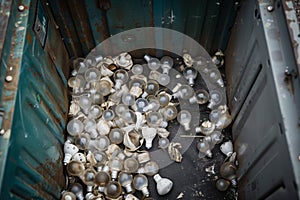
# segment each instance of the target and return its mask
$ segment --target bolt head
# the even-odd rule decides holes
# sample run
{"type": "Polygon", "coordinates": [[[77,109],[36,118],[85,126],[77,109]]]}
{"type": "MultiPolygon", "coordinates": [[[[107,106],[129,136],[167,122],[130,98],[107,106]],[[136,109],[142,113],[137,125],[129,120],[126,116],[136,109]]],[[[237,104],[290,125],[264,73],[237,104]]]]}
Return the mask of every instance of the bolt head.
{"type": "Polygon", "coordinates": [[[18,11],[23,12],[25,10],[25,6],[23,5],[19,5],[18,7],[18,11]]]}
{"type": "Polygon", "coordinates": [[[270,6],[267,6],[267,10],[270,12],[271,12],[275,9],[274,8],[272,5],[268,5],[270,6]]]}
{"type": "Polygon", "coordinates": [[[11,75],[7,75],[9,76],[6,76],[5,80],[8,82],[10,82],[14,79],[13,78],[11,75]]]}

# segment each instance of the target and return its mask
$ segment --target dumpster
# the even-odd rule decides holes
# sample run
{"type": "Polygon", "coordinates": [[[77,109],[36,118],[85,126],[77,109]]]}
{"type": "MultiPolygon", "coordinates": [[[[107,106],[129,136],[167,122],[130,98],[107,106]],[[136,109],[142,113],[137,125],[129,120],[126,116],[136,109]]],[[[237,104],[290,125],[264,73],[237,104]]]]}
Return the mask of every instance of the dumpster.
{"type": "MultiPolygon", "coordinates": [[[[195,141],[183,156],[192,162],[185,165],[175,165],[162,169],[174,183],[173,190],[166,196],[157,195],[155,187],[150,188],[151,197],[155,199],[266,199],[299,199],[300,193],[299,185],[300,181],[300,129],[299,46],[299,1],[266,0],[258,1],[225,1],[221,0],[181,1],[163,1],[143,0],[121,1],[111,0],[47,1],[43,0],[21,1],[4,1],[0,2],[0,168],[0,199],[60,199],[70,180],[66,178],[66,170],[63,164],[64,156],[63,146],[67,136],[68,117],[71,95],[67,82],[71,75],[73,61],[80,57],[87,57],[92,50],[104,41],[123,32],[136,28],[147,27],[167,28],[186,35],[198,42],[212,56],[218,50],[223,51],[225,56],[225,66],[219,69],[226,75],[225,81],[227,102],[233,121],[231,127],[227,130],[228,138],[232,139],[238,162],[237,179],[237,196],[234,189],[224,192],[215,191],[215,174],[206,174],[205,169],[213,165],[220,166],[224,158],[218,150],[214,150],[215,160],[200,160],[197,156],[195,141]]],[[[161,49],[148,49],[130,52],[133,57],[142,58],[146,53],[159,58],[166,54],[177,57],[161,49]]],[[[119,47],[144,43],[126,34],[123,39],[124,44],[118,43],[119,47]]],[[[167,37],[167,41],[181,48],[179,39],[175,37],[167,37]]],[[[117,48],[112,45],[107,45],[107,50],[117,48]]],[[[154,38],[159,37],[153,32],[154,38]]]]}

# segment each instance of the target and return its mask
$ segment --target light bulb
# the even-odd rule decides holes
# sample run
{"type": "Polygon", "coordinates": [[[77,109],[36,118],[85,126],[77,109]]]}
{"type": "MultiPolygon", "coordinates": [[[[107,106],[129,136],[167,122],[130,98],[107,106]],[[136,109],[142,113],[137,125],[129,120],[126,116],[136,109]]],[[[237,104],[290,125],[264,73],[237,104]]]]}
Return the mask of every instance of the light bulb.
{"type": "Polygon", "coordinates": [[[76,200],[76,195],[74,193],[66,191],[66,192],[63,193],[61,200],[76,200]]]}
{"type": "Polygon", "coordinates": [[[114,111],[110,109],[108,109],[104,111],[102,116],[105,121],[112,121],[114,119],[115,115],[114,111]]]}
{"type": "Polygon", "coordinates": [[[178,91],[173,94],[173,97],[176,98],[180,98],[185,100],[189,99],[194,95],[194,91],[193,88],[188,85],[181,85],[178,91]]]}
{"type": "Polygon", "coordinates": [[[70,82],[70,87],[72,86],[74,94],[80,94],[84,92],[84,87],[85,89],[86,82],[83,76],[81,75],[77,75],[75,78],[75,80],[71,79],[70,82]]]}
{"type": "Polygon", "coordinates": [[[157,111],[159,109],[160,105],[158,100],[156,99],[151,99],[148,104],[148,105],[143,108],[143,111],[146,112],[151,110],[152,111],[157,111]]]}
{"type": "Polygon", "coordinates": [[[135,64],[135,66],[134,64],[131,70],[133,74],[138,75],[143,73],[143,66],[139,64],[135,64]]]}
{"type": "Polygon", "coordinates": [[[91,139],[95,139],[98,135],[98,133],[96,127],[96,121],[93,119],[86,118],[83,123],[84,125],[84,130],[89,134],[91,139]]]}
{"type": "Polygon", "coordinates": [[[126,69],[131,67],[133,64],[133,62],[131,58],[131,55],[126,52],[119,54],[115,59],[117,65],[123,68],[127,68],[126,69]]]}
{"type": "Polygon", "coordinates": [[[74,76],[76,76],[76,75],[84,73],[87,68],[87,67],[84,61],[85,61],[85,59],[81,57],[79,57],[75,59],[72,62],[72,67],[74,70],[70,73],[74,76]]]}
{"type": "Polygon", "coordinates": [[[216,187],[218,190],[223,192],[227,190],[230,185],[230,182],[227,180],[221,178],[219,179],[218,179],[216,183],[216,187]]]}
{"type": "Polygon", "coordinates": [[[88,192],[92,192],[92,189],[94,185],[94,182],[96,173],[94,169],[93,168],[89,168],[85,170],[80,177],[84,184],[87,185],[87,190],[88,192]]]}
{"type": "Polygon", "coordinates": [[[125,172],[121,172],[118,177],[118,179],[120,183],[123,187],[125,187],[127,193],[129,193],[133,192],[132,185],[131,186],[133,178],[133,176],[132,175],[125,172]]]}
{"type": "Polygon", "coordinates": [[[77,153],[79,150],[77,146],[73,144],[68,140],[67,140],[64,145],[64,165],[67,165],[70,161],[73,155],[77,153]]]}
{"type": "Polygon", "coordinates": [[[118,173],[123,167],[123,165],[122,160],[116,157],[115,157],[110,160],[108,165],[111,171],[111,176],[114,181],[117,177],[118,173]]]}
{"type": "Polygon", "coordinates": [[[157,100],[158,100],[161,107],[164,107],[168,105],[170,101],[170,99],[169,95],[165,92],[162,92],[157,95],[157,100]]]}
{"type": "Polygon", "coordinates": [[[212,58],[212,61],[218,68],[223,66],[224,62],[225,55],[224,54],[221,50],[218,50],[214,55],[212,58]]]}
{"type": "Polygon", "coordinates": [[[110,181],[105,188],[104,192],[107,197],[111,199],[116,199],[120,196],[122,192],[122,188],[119,182],[115,181],[110,181]]]}
{"type": "Polygon", "coordinates": [[[98,187],[99,192],[104,192],[104,189],[107,185],[110,180],[110,177],[108,173],[104,171],[100,171],[95,175],[95,179],[94,181],[95,183],[98,187]]]}
{"type": "Polygon", "coordinates": [[[144,88],[146,83],[145,82],[145,81],[140,78],[133,78],[129,83],[130,93],[136,97],[139,97],[143,92],[143,88],[144,88]]]}
{"type": "Polygon", "coordinates": [[[200,127],[196,127],[196,133],[199,133],[200,132],[205,135],[210,135],[215,129],[215,124],[211,122],[208,120],[207,120],[203,122],[200,127]]]}
{"type": "Polygon", "coordinates": [[[112,144],[119,144],[123,142],[124,132],[122,129],[118,128],[115,128],[111,129],[111,130],[109,134],[109,138],[112,144]]]}
{"type": "Polygon", "coordinates": [[[156,93],[159,89],[159,85],[157,81],[153,80],[151,80],[147,81],[147,82],[144,89],[144,93],[142,94],[142,98],[144,98],[148,96],[149,95],[155,95],[156,93]]]}
{"type": "Polygon", "coordinates": [[[124,104],[118,104],[115,108],[115,112],[118,116],[122,116],[124,112],[129,110],[128,106],[127,106],[124,104]]]}
{"type": "Polygon", "coordinates": [[[209,135],[205,136],[205,138],[204,139],[212,145],[218,144],[221,143],[224,137],[222,133],[219,131],[216,130],[214,131],[209,135]]]}
{"type": "Polygon", "coordinates": [[[73,155],[72,160],[76,160],[79,161],[84,164],[87,162],[86,157],[83,153],[77,153],[73,155]]]}
{"type": "Polygon", "coordinates": [[[177,121],[183,126],[185,131],[191,130],[190,129],[190,124],[192,117],[190,112],[186,110],[182,110],[178,113],[177,117],[177,121]]]}
{"type": "Polygon", "coordinates": [[[237,185],[237,181],[236,179],[237,175],[236,174],[237,168],[234,164],[234,162],[228,161],[230,162],[225,162],[221,165],[220,169],[220,173],[221,177],[223,177],[225,179],[229,180],[233,186],[236,186],[237,185]]]}
{"type": "Polygon", "coordinates": [[[103,135],[100,136],[100,137],[95,140],[94,139],[94,144],[95,148],[101,151],[107,150],[108,146],[110,145],[110,141],[107,136],[103,135]]]}
{"type": "Polygon", "coordinates": [[[226,105],[221,105],[217,108],[219,109],[212,110],[209,117],[213,119],[215,124],[216,124],[216,128],[220,129],[224,129],[225,128],[232,122],[232,118],[229,113],[226,105]]]}
{"type": "Polygon", "coordinates": [[[227,156],[228,157],[230,157],[233,153],[233,143],[230,141],[226,141],[228,142],[224,142],[220,147],[221,152],[227,156]]]}
{"type": "Polygon", "coordinates": [[[79,88],[80,84],[80,82],[78,81],[76,81],[76,77],[72,77],[68,79],[68,86],[73,89],[75,88],[79,88]]]}
{"type": "Polygon", "coordinates": [[[79,149],[84,150],[88,149],[90,144],[90,138],[89,134],[85,133],[83,134],[81,134],[75,137],[75,143],[79,149]]]}
{"type": "Polygon", "coordinates": [[[200,89],[196,91],[194,96],[189,99],[189,101],[191,104],[196,103],[200,104],[201,105],[207,103],[209,100],[209,95],[207,91],[203,89],[200,89]]]}
{"type": "Polygon", "coordinates": [[[71,160],[67,165],[66,170],[67,168],[67,173],[71,176],[80,176],[83,172],[85,169],[85,167],[82,162],[75,160],[71,160]]]}
{"type": "Polygon", "coordinates": [[[148,176],[152,176],[158,173],[159,167],[157,162],[153,161],[149,161],[149,162],[145,164],[144,168],[145,172],[148,176]]]}
{"type": "Polygon", "coordinates": [[[215,90],[214,90],[210,92],[210,102],[208,106],[206,106],[210,109],[213,109],[215,107],[220,106],[218,105],[222,102],[223,98],[220,92],[221,91],[215,90]]]}
{"type": "Polygon", "coordinates": [[[156,186],[157,191],[159,195],[164,195],[170,192],[173,186],[173,182],[169,179],[165,178],[163,178],[158,174],[157,174],[153,177],[157,185],[156,186]]]}
{"type": "Polygon", "coordinates": [[[162,150],[166,150],[168,147],[170,143],[168,138],[160,138],[158,142],[159,148],[164,149],[162,150]]]}
{"type": "Polygon", "coordinates": [[[115,117],[113,121],[115,122],[113,122],[115,126],[121,128],[125,127],[125,122],[121,117],[117,116],[118,117],[115,117]]]}
{"type": "Polygon", "coordinates": [[[152,146],[152,142],[155,137],[157,133],[156,128],[144,127],[142,127],[142,133],[144,140],[145,138],[146,144],[147,145],[145,145],[147,149],[150,149],[152,146]]]}
{"type": "Polygon", "coordinates": [[[137,112],[141,112],[142,113],[144,112],[144,108],[147,107],[148,103],[148,101],[146,99],[142,98],[138,98],[135,103],[136,108],[137,112]]]}
{"type": "Polygon", "coordinates": [[[146,121],[148,125],[148,126],[156,128],[160,126],[162,121],[163,121],[163,117],[162,116],[159,112],[154,111],[150,111],[152,112],[147,113],[146,117],[146,121]]]}
{"type": "Polygon", "coordinates": [[[97,167],[97,170],[98,172],[107,161],[107,156],[104,152],[100,151],[95,151],[93,152],[94,156],[94,157],[97,163],[95,167],[97,167]]]}
{"type": "Polygon", "coordinates": [[[172,120],[176,118],[178,112],[176,107],[173,105],[169,105],[164,108],[162,109],[161,110],[163,114],[164,119],[168,121],[172,120]]]}
{"type": "Polygon", "coordinates": [[[169,74],[169,70],[173,67],[173,60],[172,58],[168,56],[163,56],[165,57],[162,57],[160,61],[162,70],[163,70],[163,74],[169,74]]]}
{"type": "Polygon", "coordinates": [[[112,90],[112,86],[111,82],[110,82],[107,80],[103,79],[98,82],[98,86],[97,91],[104,96],[106,96],[110,94],[112,90]]]}
{"type": "Polygon", "coordinates": [[[78,200],[83,200],[84,198],[83,192],[83,188],[81,184],[77,183],[71,183],[69,187],[69,191],[75,194],[78,200]]]}
{"type": "Polygon", "coordinates": [[[139,167],[139,163],[138,162],[135,158],[131,157],[130,158],[126,158],[124,161],[124,166],[125,172],[130,173],[136,173],[136,171],[137,171],[139,167]]]}
{"type": "Polygon", "coordinates": [[[85,73],[85,80],[88,82],[94,81],[98,81],[100,79],[101,75],[99,71],[100,70],[98,70],[95,68],[90,68],[86,70],[85,73]]]}
{"type": "Polygon", "coordinates": [[[132,106],[135,102],[135,96],[130,93],[124,93],[122,96],[122,101],[125,105],[130,106],[132,106]]]}
{"type": "Polygon", "coordinates": [[[68,123],[67,127],[67,131],[71,136],[75,136],[81,134],[84,128],[84,127],[83,123],[79,120],[75,118],[71,120],[68,123]]]}
{"type": "Polygon", "coordinates": [[[120,69],[115,72],[113,77],[115,81],[115,88],[118,90],[122,88],[120,87],[128,81],[128,75],[127,71],[123,69],[120,69]]]}
{"type": "Polygon", "coordinates": [[[148,64],[148,66],[150,70],[157,70],[160,66],[161,65],[159,59],[152,57],[148,56],[150,55],[145,55],[144,58],[147,62],[148,64]]]}
{"type": "Polygon", "coordinates": [[[206,156],[210,158],[212,157],[211,147],[209,143],[205,140],[200,140],[197,144],[197,148],[199,151],[198,157],[201,158],[202,158],[206,156]]]}
{"type": "Polygon", "coordinates": [[[162,85],[162,86],[166,86],[170,83],[171,79],[169,75],[167,74],[160,74],[158,77],[158,83],[162,85]]]}
{"type": "Polygon", "coordinates": [[[216,68],[211,68],[209,72],[209,79],[212,83],[216,83],[218,86],[223,87],[224,87],[224,83],[222,79],[221,75],[218,69],[216,68]]]}
{"type": "Polygon", "coordinates": [[[209,118],[211,122],[216,123],[218,122],[221,116],[221,114],[218,109],[215,109],[211,111],[209,115],[209,118]]]}
{"type": "Polygon", "coordinates": [[[149,196],[149,192],[147,186],[148,188],[148,180],[146,176],[142,174],[138,174],[134,177],[133,184],[135,188],[136,189],[140,191],[142,191],[143,195],[147,197],[149,196]]]}
{"type": "Polygon", "coordinates": [[[98,104],[99,105],[103,103],[104,102],[104,98],[103,95],[98,92],[94,93],[93,92],[90,96],[90,99],[93,105],[94,104],[98,104]]]}
{"type": "Polygon", "coordinates": [[[87,96],[83,95],[81,95],[79,99],[79,105],[84,113],[87,114],[88,114],[88,112],[90,108],[92,103],[91,99],[87,96]]]}
{"type": "Polygon", "coordinates": [[[93,105],[92,107],[91,105],[88,115],[88,117],[92,119],[96,119],[100,117],[102,113],[101,107],[97,105],[93,105]]]}
{"type": "Polygon", "coordinates": [[[194,86],[194,80],[196,79],[197,75],[197,70],[192,67],[186,67],[183,72],[184,77],[187,81],[188,79],[188,83],[190,86],[194,86]]]}
{"type": "Polygon", "coordinates": [[[136,123],[136,117],[135,113],[131,110],[128,110],[122,113],[122,116],[121,116],[125,123],[129,124],[133,124],[136,123]]]}

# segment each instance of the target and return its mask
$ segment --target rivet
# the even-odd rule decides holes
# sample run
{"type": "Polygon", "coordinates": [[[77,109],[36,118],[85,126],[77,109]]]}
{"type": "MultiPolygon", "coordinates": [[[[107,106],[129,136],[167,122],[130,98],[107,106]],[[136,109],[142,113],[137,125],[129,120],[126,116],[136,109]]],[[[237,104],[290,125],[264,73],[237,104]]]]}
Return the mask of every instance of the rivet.
{"type": "Polygon", "coordinates": [[[10,82],[14,79],[13,78],[11,75],[7,75],[9,76],[6,76],[5,80],[8,82],[10,82]]]}
{"type": "Polygon", "coordinates": [[[274,8],[272,5],[268,5],[270,6],[267,6],[267,10],[270,12],[271,12],[275,9],[274,8]]]}
{"type": "Polygon", "coordinates": [[[0,130],[0,135],[4,135],[5,134],[5,130],[3,129],[0,130]]]}
{"type": "Polygon", "coordinates": [[[25,10],[25,6],[23,5],[19,5],[18,8],[19,11],[22,12],[25,10]]]}

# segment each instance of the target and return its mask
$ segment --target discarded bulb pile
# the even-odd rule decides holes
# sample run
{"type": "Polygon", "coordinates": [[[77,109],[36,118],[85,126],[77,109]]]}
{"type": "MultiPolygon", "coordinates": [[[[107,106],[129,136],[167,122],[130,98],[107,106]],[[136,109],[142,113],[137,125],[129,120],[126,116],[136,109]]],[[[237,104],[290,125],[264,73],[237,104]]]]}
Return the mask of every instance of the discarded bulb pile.
{"type": "MultiPolygon", "coordinates": [[[[194,88],[196,76],[201,76],[194,66],[197,62],[186,52],[183,57],[183,70],[179,72],[173,69],[174,59],[166,55],[159,59],[148,55],[144,55],[144,64],[134,62],[130,54],[122,53],[114,57],[104,57],[100,55],[91,59],[76,59],[73,64],[74,70],[68,84],[72,91],[72,99],[69,110],[70,120],[67,125],[68,136],[64,146],[64,164],[66,169],[68,182],[67,190],[63,191],[61,198],[65,200],[86,199],[145,199],[152,199],[148,186],[148,178],[151,177],[156,183],[156,190],[158,195],[165,195],[172,191],[172,186],[181,183],[173,181],[171,177],[166,177],[159,171],[163,167],[160,162],[153,158],[151,152],[157,150],[152,146],[157,146],[171,161],[180,163],[184,157],[182,150],[184,145],[175,137],[169,138],[173,133],[168,130],[171,124],[179,124],[178,138],[192,137],[198,140],[197,145],[189,147],[198,150],[199,163],[203,157],[209,158],[213,157],[212,149],[218,144],[222,144],[220,150],[227,157],[220,169],[221,176],[216,182],[216,188],[221,191],[225,191],[230,185],[237,186],[235,158],[231,141],[223,141],[222,129],[226,128],[232,121],[227,106],[221,103],[224,97],[220,91],[224,89],[224,83],[217,67],[205,69],[201,75],[205,76],[210,83],[215,86],[213,91],[208,91],[204,88],[194,88]],[[210,112],[208,118],[195,121],[193,110],[187,109],[192,106],[206,105],[210,112]],[[155,140],[158,144],[152,145],[155,140]]],[[[214,58],[213,62],[222,63],[214,58]]]]}

